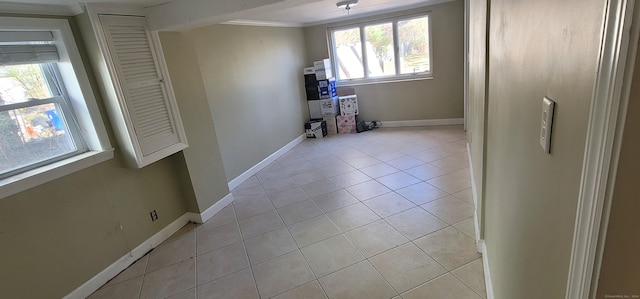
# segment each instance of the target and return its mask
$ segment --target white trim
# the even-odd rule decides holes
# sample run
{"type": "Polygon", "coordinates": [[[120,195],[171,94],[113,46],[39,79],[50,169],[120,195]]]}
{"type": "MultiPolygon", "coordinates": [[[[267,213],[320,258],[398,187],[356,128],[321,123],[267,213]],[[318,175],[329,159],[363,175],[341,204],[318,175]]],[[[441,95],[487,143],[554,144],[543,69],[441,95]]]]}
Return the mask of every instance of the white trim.
{"type": "Polygon", "coordinates": [[[201,213],[196,213],[188,212],[189,220],[192,222],[201,224],[206,222],[227,206],[232,203],[234,199],[232,194],[230,193],[223,198],[211,206],[201,213]]]}
{"type": "Polygon", "coordinates": [[[53,163],[10,177],[0,180],[0,198],[6,197],[100,163],[113,158],[113,151],[90,83],[68,20],[63,19],[8,17],[0,17],[0,28],[7,29],[50,30],[54,35],[60,57],[58,67],[68,94],[71,106],[75,113],[80,129],[90,151],[79,155],[53,163]]]}
{"type": "Polygon", "coordinates": [[[65,176],[114,158],[114,153],[113,149],[102,151],[93,151],[81,154],[25,172],[0,180],[0,199],[7,197],[65,176]]]}
{"type": "Polygon", "coordinates": [[[82,12],[76,8],[72,5],[58,5],[44,4],[22,3],[0,3],[0,12],[4,13],[27,14],[45,15],[68,16],[72,16],[82,12]]]}
{"type": "Polygon", "coordinates": [[[86,11],[93,17],[97,17],[98,14],[128,15],[131,16],[146,16],[145,8],[143,6],[132,4],[127,4],[121,3],[117,5],[106,3],[85,3],[83,9],[86,11]]]}
{"type": "Polygon", "coordinates": [[[460,125],[464,124],[464,118],[454,118],[450,119],[432,119],[418,120],[396,121],[381,121],[381,127],[410,127],[429,126],[452,125],[460,125]]]}
{"type": "Polygon", "coordinates": [[[267,166],[297,145],[306,139],[306,134],[303,134],[298,137],[260,162],[255,165],[246,171],[230,181],[228,183],[229,190],[232,190],[267,166]]]}
{"type": "Polygon", "coordinates": [[[370,85],[383,84],[394,83],[407,82],[428,80],[432,80],[435,78],[430,74],[423,75],[404,75],[404,77],[385,78],[379,79],[370,79],[367,81],[344,81],[336,82],[336,87],[346,87],[359,86],[370,85]]]}
{"type": "Polygon", "coordinates": [[[481,252],[481,248],[479,246],[481,238],[480,230],[481,230],[480,224],[482,217],[482,202],[479,202],[479,200],[474,174],[474,170],[471,155],[470,145],[471,144],[467,143],[467,151],[469,163],[469,169],[472,189],[472,193],[474,204],[475,211],[474,212],[474,218],[475,238],[477,246],[478,251],[481,252]]]}
{"type": "Polygon", "coordinates": [[[494,299],[494,294],[492,281],[490,268],[489,265],[487,249],[486,244],[484,240],[480,240],[478,243],[482,256],[484,272],[485,281],[486,289],[487,299],[494,299]]]}
{"type": "Polygon", "coordinates": [[[464,3],[464,82],[463,86],[464,90],[464,130],[467,131],[469,124],[468,125],[469,117],[469,87],[470,77],[469,73],[470,55],[470,40],[469,36],[470,26],[470,0],[465,0],[464,3]]]}
{"type": "Polygon", "coordinates": [[[374,20],[358,20],[349,24],[336,24],[327,26],[328,44],[332,66],[335,71],[336,83],[338,87],[347,86],[353,86],[371,84],[375,84],[383,82],[393,82],[424,78],[433,78],[434,73],[433,66],[433,55],[429,54],[428,58],[430,69],[427,71],[405,74],[401,73],[400,64],[400,56],[396,50],[393,58],[397,63],[393,74],[387,76],[379,77],[372,76],[369,67],[370,63],[368,58],[365,39],[366,39],[365,28],[368,26],[384,23],[390,23],[392,26],[394,47],[399,48],[398,29],[398,25],[400,21],[416,19],[426,18],[428,30],[427,34],[428,42],[428,53],[433,53],[432,48],[432,26],[431,9],[421,12],[409,12],[394,16],[383,16],[374,20]],[[358,29],[360,32],[360,37],[362,49],[361,63],[364,69],[364,77],[351,79],[340,77],[340,70],[335,39],[335,33],[344,29],[358,29]]]}
{"type": "Polygon", "coordinates": [[[165,144],[154,152],[145,154],[142,149],[144,141],[136,133],[132,114],[127,103],[127,85],[118,74],[119,70],[113,58],[107,37],[100,16],[113,14],[119,16],[144,17],[146,27],[148,22],[141,7],[133,5],[113,6],[90,3],[85,6],[97,43],[99,51],[92,61],[96,66],[98,78],[104,86],[103,95],[108,113],[117,138],[120,142],[122,150],[129,166],[133,168],[141,168],[178,152],[188,147],[186,136],[164,59],[157,32],[148,30],[148,39],[151,52],[161,77],[160,82],[166,93],[167,111],[176,135],[177,140],[169,139],[161,139],[165,144]]]}
{"type": "Polygon", "coordinates": [[[633,12],[634,1],[620,0],[607,1],[599,62],[596,83],[591,105],[579,195],[566,294],[566,299],[581,298],[589,298],[594,274],[594,268],[603,213],[603,206],[605,201],[613,152],[613,146],[616,135],[618,116],[626,107],[620,107],[623,81],[627,59],[633,12]]]}
{"type": "Polygon", "coordinates": [[[277,22],[263,21],[252,20],[240,19],[230,21],[221,23],[222,24],[228,25],[247,26],[270,27],[303,27],[303,25],[298,23],[277,22]]]}
{"type": "Polygon", "coordinates": [[[119,259],[79,287],[64,297],[69,299],[76,298],[86,298],[110,280],[146,254],[151,250],[159,245],[168,238],[189,222],[189,215],[186,213],[180,217],[145,241],[130,252],[119,259]]]}
{"type": "MultiPolygon", "coordinates": [[[[629,49],[627,55],[627,65],[623,80],[623,87],[615,136],[612,152],[611,164],[609,172],[609,176],[606,193],[604,200],[600,230],[594,263],[594,267],[591,285],[590,298],[595,299],[597,294],[597,289],[608,228],[612,200],[620,153],[622,146],[623,133],[627,115],[627,111],[630,94],[638,51],[638,44],[637,42],[640,38],[640,22],[633,20],[631,26],[629,49]]],[[[640,17],[640,6],[634,5],[633,9],[635,18],[640,17]]]]}

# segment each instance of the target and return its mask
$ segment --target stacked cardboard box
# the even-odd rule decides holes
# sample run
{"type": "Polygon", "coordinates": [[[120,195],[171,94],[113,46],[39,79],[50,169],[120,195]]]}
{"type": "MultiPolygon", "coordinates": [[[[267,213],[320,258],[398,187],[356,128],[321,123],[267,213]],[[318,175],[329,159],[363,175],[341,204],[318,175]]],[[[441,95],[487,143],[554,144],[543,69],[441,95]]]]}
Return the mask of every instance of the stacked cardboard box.
{"type": "Polygon", "coordinates": [[[345,115],[340,115],[336,117],[338,133],[341,134],[345,134],[356,133],[356,117],[355,115],[351,115],[343,116],[345,115]]]}
{"type": "Polygon", "coordinates": [[[313,67],[305,68],[304,73],[310,117],[312,121],[319,120],[325,127],[325,131],[329,134],[335,134],[356,133],[357,116],[359,113],[357,97],[354,92],[353,88],[345,89],[339,95],[336,85],[336,81],[333,77],[333,72],[331,62],[328,58],[319,61],[315,61],[313,67]]]}
{"type": "Polygon", "coordinates": [[[339,103],[340,107],[341,115],[357,115],[359,114],[357,97],[356,95],[350,95],[346,96],[340,96],[339,99],[339,103]]]}
{"type": "Polygon", "coordinates": [[[320,119],[326,116],[335,116],[339,114],[339,108],[338,97],[333,97],[335,98],[325,99],[319,100],[307,101],[309,109],[310,117],[312,119],[320,119]]]}
{"type": "Polygon", "coordinates": [[[324,116],[323,119],[326,123],[328,135],[333,135],[337,134],[338,130],[337,124],[337,120],[336,116],[324,116]]]}
{"type": "Polygon", "coordinates": [[[335,78],[328,78],[330,79],[317,80],[319,93],[321,99],[338,97],[337,96],[336,86],[336,82],[335,78]]]}
{"type": "Polygon", "coordinates": [[[330,59],[327,59],[329,58],[317,61],[314,62],[314,71],[316,75],[316,79],[319,80],[323,80],[333,78],[333,73],[330,59]]]}
{"type": "Polygon", "coordinates": [[[312,121],[305,123],[305,127],[306,135],[309,138],[322,138],[327,135],[327,126],[325,121],[323,120],[319,120],[317,121],[312,121]]]}
{"type": "Polygon", "coordinates": [[[308,67],[303,70],[305,81],[305,88],[307,100],[316,100],[320,99],[320,95],[318,87],[318,82],[316,78],[314,68],[312,67],[308,67]]]}
{"type": "Polygon", "coordinates": [[[357,100],[357,95],[339,96],[340,113],[341,115],[337,116],[338,128],[338,133],[341,134],[356,133],[356,128],[357,116],[359,112],[357,100]]]}
{"type": "Polygon", "coordinates": [[[337,96],[336,80],[334,79],[330,59],[324,59],[319,61],[314,62],[314,67],[304,68],[305,83],[310,117],[312,120],[321,119],[327,123],[329,134],[337,134],[337,125],[335,117],[340,114],[339,107],[339,100],[337,96]]]}
{"type": "Polygon", "coordinates": [[[331,74],[331,70],[327,71],[326,69],[318,69],[318,73],[316,73],[316,69],[313,67],[308,67],[303,70],[305,81],[305,88],[307,100],[316,100],[321,99],[332,98],[337,96],[336,84],[335,78],[331,77],[326,77],[327,73],[331,74]]]}

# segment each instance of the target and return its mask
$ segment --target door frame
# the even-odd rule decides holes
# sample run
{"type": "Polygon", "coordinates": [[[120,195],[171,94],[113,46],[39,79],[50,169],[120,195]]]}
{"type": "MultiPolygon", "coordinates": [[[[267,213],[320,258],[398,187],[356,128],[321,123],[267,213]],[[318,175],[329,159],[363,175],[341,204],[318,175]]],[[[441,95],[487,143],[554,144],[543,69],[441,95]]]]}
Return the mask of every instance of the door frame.
{"type": "Polygon", "coordinates": [[[636,5],[634,0],[609,0],[605,4],[602,40],[596,82],[591,104],[577,209],[566,294],[566,299],[595,298],[602,254],[608,221],[610,204],[621,144],[619,140],[622,134],[629,95],[630,85],[636,55],[640,24],[634,23],[640,5],[636,5]]]}
{"type": "Polygon", "coordinates": [[[464,3],[464,77],[463,88],[464,96],[463,94],[464,106],[463,116],[464,118],[464,130],[467,131],[469,124],[469,83],[470,79],[469,74],[469,65],[470,47],[469,43],[470,19],[470,0],[465,0],[464,3]]]}

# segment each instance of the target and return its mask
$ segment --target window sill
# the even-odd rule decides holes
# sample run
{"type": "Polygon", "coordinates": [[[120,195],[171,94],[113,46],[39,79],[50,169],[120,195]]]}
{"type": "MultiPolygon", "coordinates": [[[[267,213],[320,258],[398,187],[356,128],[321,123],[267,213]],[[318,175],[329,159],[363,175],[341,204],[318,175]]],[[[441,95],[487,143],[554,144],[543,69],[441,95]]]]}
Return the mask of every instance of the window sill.
{"type": "Polygon", "coordinates": [[[4,179],[0,179],[0,199],[7,197],[65,176],[98,164],[113,158],[114,156],[114,150],[112,149],[97,151],[92,151],[85,153],[54,163],[29,171],[10,177],[4,179]]]}
{"type": "Polygon", "coordinates": [[[372,79],[364,81],[339,81],[335,84],[339,87],[343,87],[356,86],[364,85],[381,84],[390,83],[407,82],[414,81],[431,80],[435,78],[430,75],[426,76],[415,77],[403,78],[392,78],[376,79],[372,79]]]}

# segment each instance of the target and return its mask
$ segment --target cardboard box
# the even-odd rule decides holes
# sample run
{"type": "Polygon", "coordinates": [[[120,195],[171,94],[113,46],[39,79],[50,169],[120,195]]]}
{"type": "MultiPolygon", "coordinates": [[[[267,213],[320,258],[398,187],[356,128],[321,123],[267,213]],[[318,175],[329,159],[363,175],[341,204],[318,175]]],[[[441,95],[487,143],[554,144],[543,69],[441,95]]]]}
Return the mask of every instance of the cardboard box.
{"type": "Polygon", "coordinates": [[[328,70],[324,69],[326,70],[316,70],[316,71],[315,75],[317,80],[323,80],[328,79],[333,77],[333,74],[331,70],[330,69],[328,70]]]}
{"type": "Polygon", "coordinates": [[[356,133],[356,116],[354,115],[340,115],[336,117],[337,124],[338,134],[345,134],[356,133]]]}
{"type": "Polygon", "coordinates": [[[322,138],[327,135],[327,126],[325,121],[323,120],[319,120],[321,121],[312,121],[305,123],[305,130],[307,138],[322,138]]]}
{"type": "Polygon", "coordinates": [[[318,87],[320,94],[320,98],[332,98],[337,96],[336,86],[336,82],[335,78],[329,78],[331,79],[320,80],[316,81],[318,82],[318,87]]]}
{"type": "Polygon", "coordinates": [[[337,124],[336,116],[324,116],[323,119],[326,123],[328,136],[329,135],[336,135],[338,131],[337,124]]]}
{"type": "Polygon", "coordinates": [[[342,86],[344,87],[338,87],[337,90],[337,95],[340,96],[348,96],[355,95],[355,89],[352,87],[346,87],[342,86]]]}
{"type": "Polygon", "coordinates": [[[317,85],[312,86],[306,85],[305,87],[306,97],[308,101],[321,99],[319,91],[317,85]]]}
{"type": "Polygon", "coordinates": [[[334,77],[332,69],[331,60],[327,58],[319,61],[315,61],[314,64],[314,69],[316,76],[317,80],[323,80],[328,79],[334,77]]]}
{"type": "Polygon", "coordinates": [[[328,58],[320,60],[317,61],[314,61],[314,69],[329,69],[332,67],[331,62],[332,61],[328,58]]]}
{"type": "Polygon", "coordinates": [[[315,68],[313,67],[307,67],[303,69],[303,74],[306,75],[315,75],[315,68]]]}
{"type": "Polygon", "coordinates": [[[355,95],[351,95],[349,96],[345,96],[339,97],[339,99],[340,111],[341,115],[358,115],[359,113],[358,107],[357,96],[355,95]]]}
{"type": "Polygon", "coordinates": [[[312,86],[317,88],[318,84],[318,82],[315,76],[315,72],[314,74],[306,74],[304,75],[305,81],[305,85],[308,86],[312,86]]]}
{"type": "Polygon", "coordinates": [[[335,116],[339,114],[339,106],[338,99],[339,98],[335,97],[333,98],[320,100],[320,106],[321,114],[324,116],[335,116]]]}
{"type": "Polygon", "coordinates": [[[320,119],[323,117],[322,113],[321,104],[321,100],[311,100],[307,101],[309,109],[310,120],[311,119],[320,119]]]}

